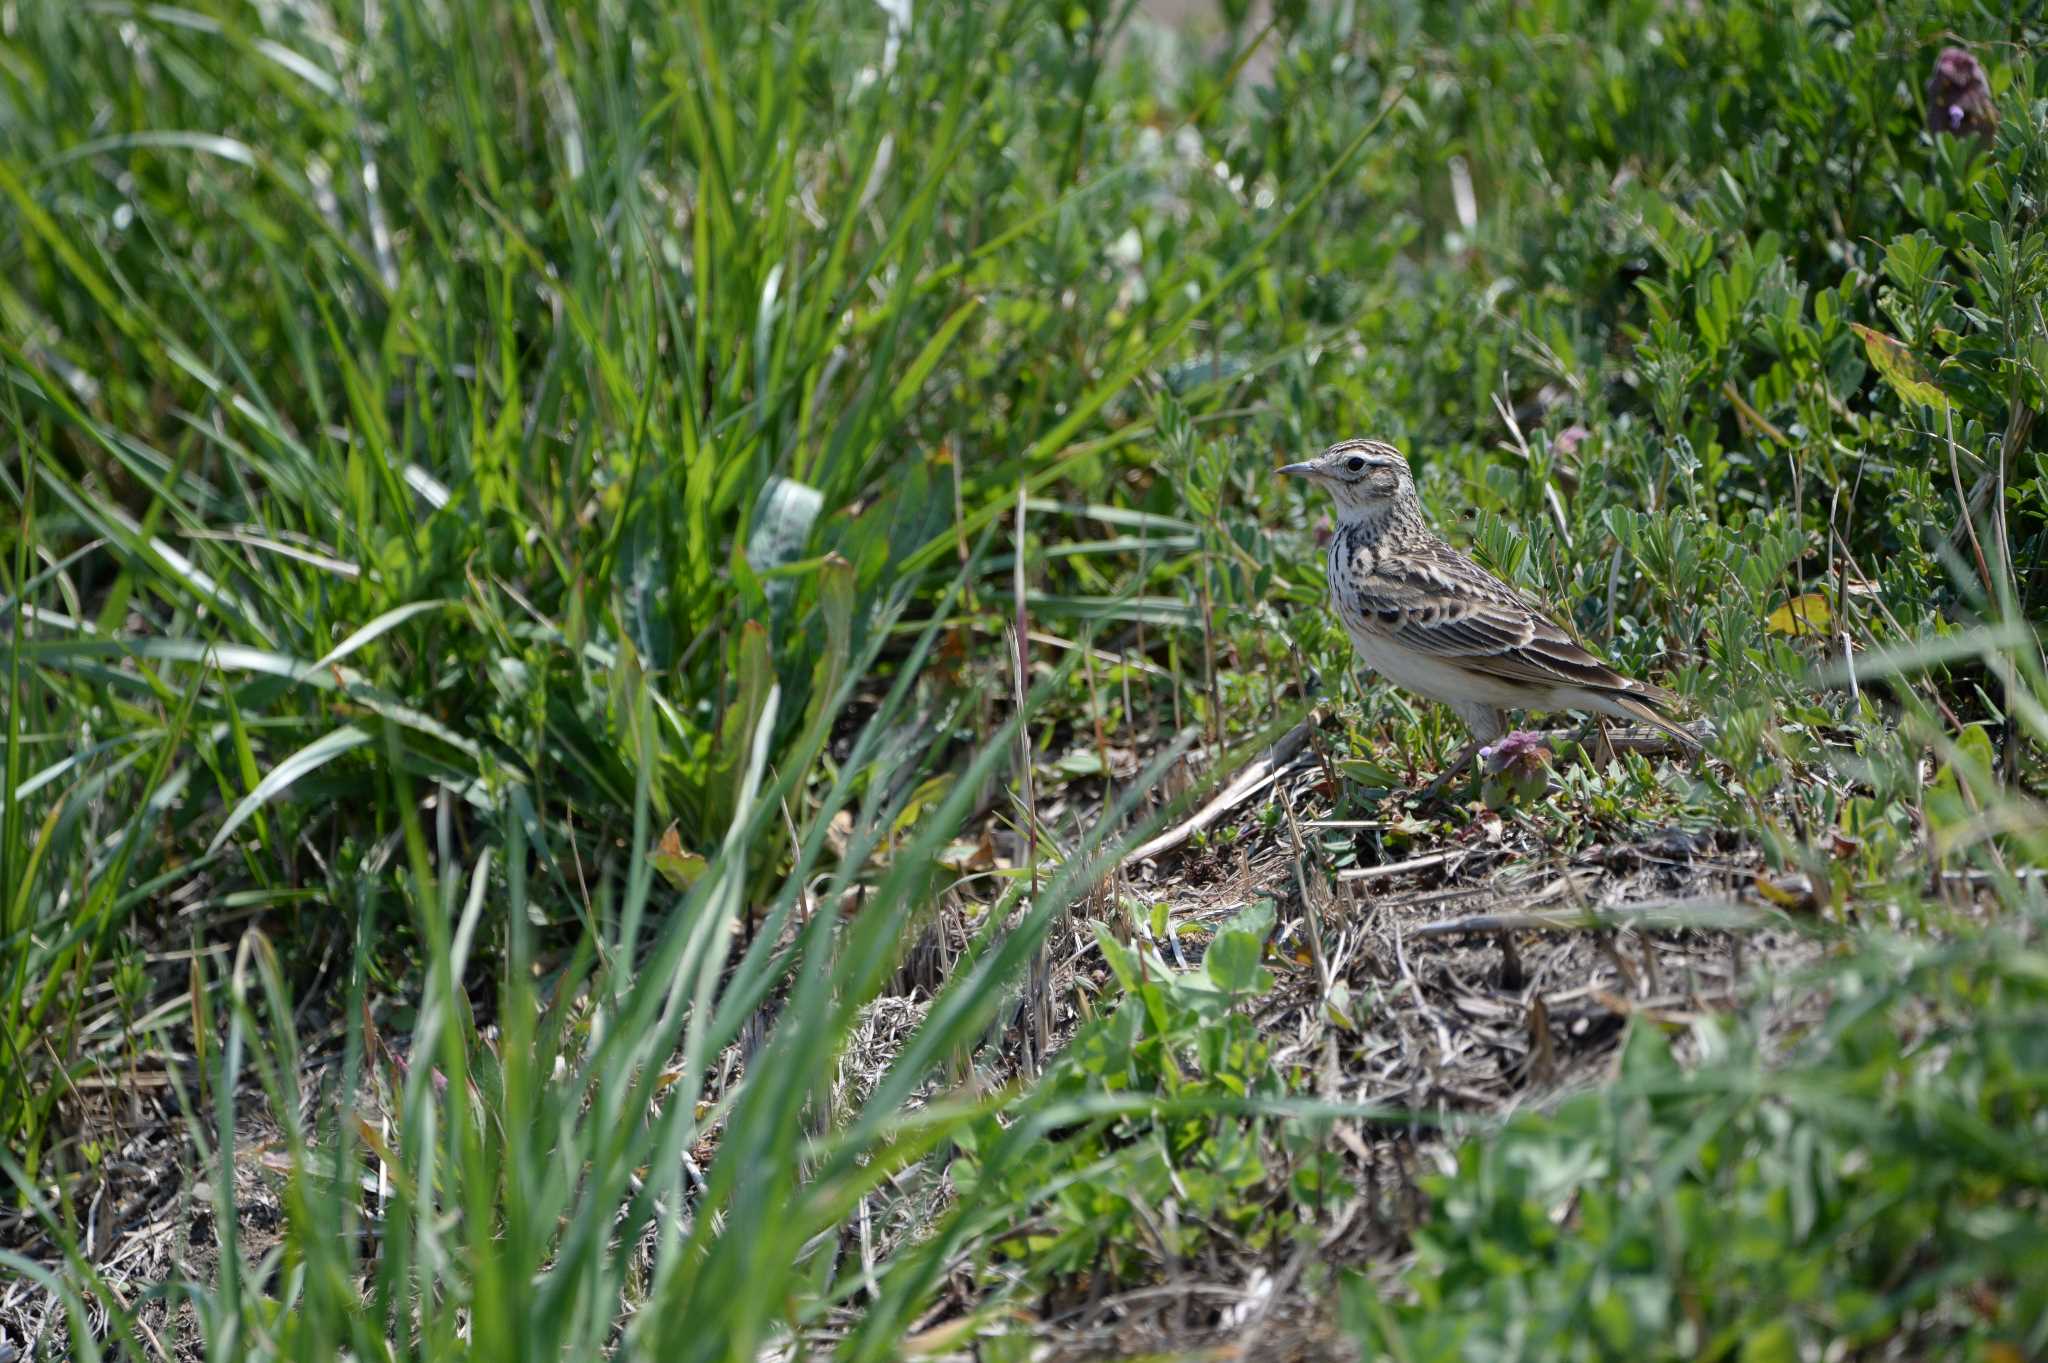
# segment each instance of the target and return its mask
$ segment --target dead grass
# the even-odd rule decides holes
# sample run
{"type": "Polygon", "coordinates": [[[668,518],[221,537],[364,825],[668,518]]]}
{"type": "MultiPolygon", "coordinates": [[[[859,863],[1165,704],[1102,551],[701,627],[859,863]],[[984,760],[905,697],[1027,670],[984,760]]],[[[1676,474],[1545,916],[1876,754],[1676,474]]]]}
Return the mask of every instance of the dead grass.
{"type": "MultiPolygon", "coordinates": [[[[1416,1180],[1483,1124],[1609,1077],[1627,1021],[1636,1016],[1678,1031],[1704,1013],[1758,1003],[1787,1035],[1815,1016],[1823,1001],[1810,994],[1757,995],[1758,983],[1794,970],[1826,949],[1820,937],[1772,926],[1753,887],[1762,859],[1734,836],[1647,825],[1559,857],[1522,823],[1482,813],[1455,840],[1409,848],[1403,858],[1333,871],[1300,832],[1324,830],[1331,811],[1325,767],[1298,743],[1196,839],[1122,865],[1087,907],[1125,933],[1148,931],[1118,901],[1166,902],[1174,931],[1156,946],[1177,965],[1194,965],[1212,929],[1262,895],[1281,906],[1268,960],[1279,984],[1255,1006],[1276,1067],[1310,1078],[1303,1089],[1329,1101],[1409,1111],[1404,1124],[1337,1122],[1329,1137],[1362,1196],[1320,1212],[1314,1249],[1214,1251],[1141,1286],[1044,1301],[1033,1328],[1048,1359],[1103,1358],[1166,1350],[1183,1357],[1317,1359],[1341,1354],[1315,1265],[1396,1268],[1427,1205],[1416,1180]]],[[[77,1136],[119,1140],[85,1183],[79,1238],[96,1270],[131,1299],[173,1280],[209,1281],[220,1250],[202,1170],[166,1083],[102,1089],[67,1113],[77,1136]]],[[[836,1117],[859,1109],[909,1036],[1027,847],[1010,823],[991,814],[943,906],[908,949],[889,991],[866,1007],[843,1055],[831,1105],[836,1117]]],[[[934,1074],[912,1106],[967,1082],[984,1092],[1034,1076],[1114,988],[1088,923],[1071,916],[1049,935],[1039,963],[964,1074],[934,1074]]],[[[235,1196],[239,1245],[252,1268],[281,1237],[279,1132],[253,1083],[240,1094],[235,1196]]],[[[905,1239],[926,1234],[945,1205],[943,1179],[912,1169],[862,1207],[848,1244],[870,1266],[905,1239]]],[[[0,1290],[0,1344],[31,1355],[65,1337],[62,1315],[47,1295],[21,1281],[0,1290]]],[[[975,1309],[974,1284],[964,1264],[918,1328],[938,1357],[970,1355],[948,1347],[946,1329],[975,1309]]],[[[1100,813],[1101,783],[1068,783],[1039,808],[1041,829],[1078,828],[1100,813]]],[[[139,1314],[167,1357],[198,1349],[190,1309],[152,1303],[139,1314]]],[[[0,1217],[0,1244],[56,1269],[58,1248],[31,1215],[0,1217]]],[[[722,1059],[720,1089],[737,1078],[765,1030],[773,1004],[722,1059]]],[[[333,1042],[306,1055],[301,1091],[317,1094],[338,1060],[333,1042]]],[[[709,1161],[716,1135],[694,1154],[709,1161]]]]}

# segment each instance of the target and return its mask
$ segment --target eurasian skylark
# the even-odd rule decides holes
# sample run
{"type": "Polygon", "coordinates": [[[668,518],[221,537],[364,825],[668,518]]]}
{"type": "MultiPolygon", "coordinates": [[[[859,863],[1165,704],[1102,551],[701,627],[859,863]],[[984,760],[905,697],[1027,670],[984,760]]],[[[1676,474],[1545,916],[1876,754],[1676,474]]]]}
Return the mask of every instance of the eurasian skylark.
{"type": "Polygon", "coordinates": [[[1327,487],[1336,502],[1337,522],[1327,562],[1331,597],[1361,660],[1398,686],[1447,705],[1469,729],[1472,741],[1438,782],[1460,771],[1479,749],[1501,738],[1508,710],[1572,710],[1649,723],[1693,749],[1699,741],[1658,712],[1675,698],[1668,691],[1624,677],[1585,650],[1518,591],[1436,536],[1424,522],[1411,471],[1404,457],[1390,445],[1369,439],[1336,443],[1315,460],[1282,466],[1278,473],[1303,475],[1327,487]]]}

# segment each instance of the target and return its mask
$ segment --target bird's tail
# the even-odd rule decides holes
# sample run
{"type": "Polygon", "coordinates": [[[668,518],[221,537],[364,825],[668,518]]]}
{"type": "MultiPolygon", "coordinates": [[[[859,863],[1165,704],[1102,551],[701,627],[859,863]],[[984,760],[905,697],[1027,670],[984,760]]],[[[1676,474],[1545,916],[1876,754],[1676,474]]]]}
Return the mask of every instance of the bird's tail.
{"type": "MultiPolygon", "coordinates": [[[[1690,750],[1699,751],[1703,746],[1699,738],[1685,728],[1668,719],[1650,703],[1633,695],[1617,695],[1612,697],[1617,708],[1632,717],[1650,725],[1678,741],[1690,750]]],[[[1661,692],[1658,699],[1668,696],[1669,692],[1661,692]]]]}

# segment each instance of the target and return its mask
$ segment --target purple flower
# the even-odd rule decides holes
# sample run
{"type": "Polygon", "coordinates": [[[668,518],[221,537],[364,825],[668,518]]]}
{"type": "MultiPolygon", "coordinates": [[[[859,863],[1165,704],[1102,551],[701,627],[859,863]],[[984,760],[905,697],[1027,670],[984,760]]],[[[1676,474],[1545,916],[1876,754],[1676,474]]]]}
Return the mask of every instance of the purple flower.
{"type": "Polygon", "coordinates": [[[1548,751],[1544,734],[1531,730],[1516,730],[1504,736],[1493,744],[1480,749],[1478,755],[1487,774],[1500,774],[1512,769],[1518,774],[1533,774],[1548,766],[1548,751]]]}
{"type": "Polygon", "coordinates": [[[1965,49],[1950,46],[1938,55],[1926,87],[1927,124],[1931,132],[1955,136],[1974,135],[1988,143],[1994,134],[1997,118],[1986,74],[1977,59],[1965,49]]]}
{"type": "Polygon", "coordinates": [[[1480,750],[1479,756],[1483,773],[1482,799],[1489,808],[1499,810],[1516,803],[1536,799],[1544,795],[1550,784],[1549,753],[1542,733],[1518,729],[1480,750]]]}

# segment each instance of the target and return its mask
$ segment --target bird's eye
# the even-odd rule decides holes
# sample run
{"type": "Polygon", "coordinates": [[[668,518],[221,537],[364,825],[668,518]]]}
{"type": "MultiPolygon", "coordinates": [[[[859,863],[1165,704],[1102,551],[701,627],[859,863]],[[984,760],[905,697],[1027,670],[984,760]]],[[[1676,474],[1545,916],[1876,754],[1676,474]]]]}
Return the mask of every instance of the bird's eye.
{"type": "Polygon", "coordinates": [[[1366,462],[1362,456],[1352,456],[1345,463],[1349,471],[1356,473],[1364,469],[1366,462]]]}

